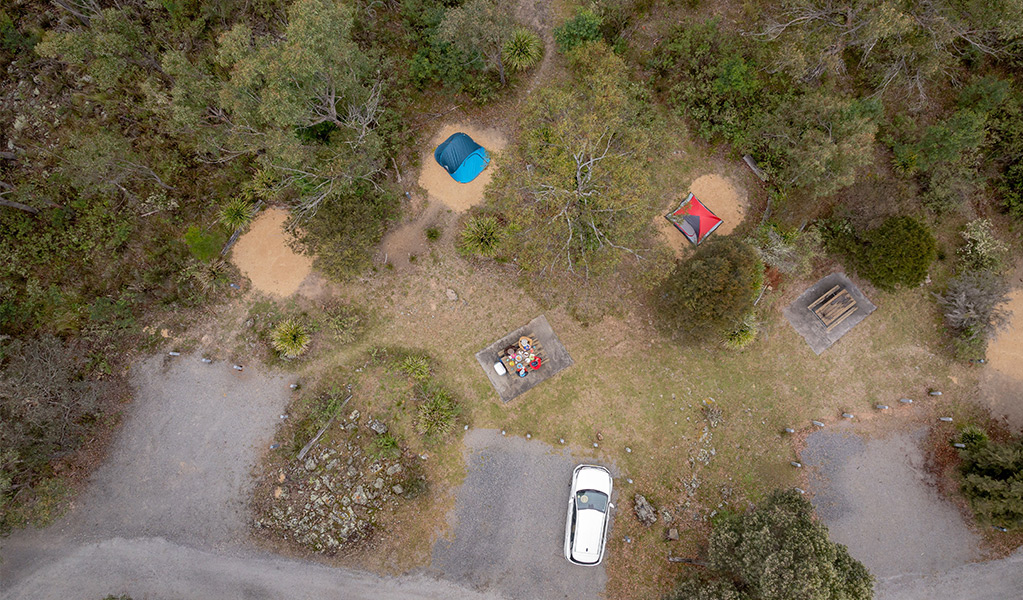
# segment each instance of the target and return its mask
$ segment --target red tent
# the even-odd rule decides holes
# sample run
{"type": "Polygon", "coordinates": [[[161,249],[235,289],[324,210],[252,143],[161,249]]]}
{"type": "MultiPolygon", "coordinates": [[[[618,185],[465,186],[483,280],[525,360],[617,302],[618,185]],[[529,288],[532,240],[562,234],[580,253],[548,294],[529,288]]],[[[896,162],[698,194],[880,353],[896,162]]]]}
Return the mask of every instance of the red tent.
{"type": "Polygon", "coordinates": [[[664,216],[696,246],[701,242],[721,224],[722,220],[715,215],[696,198],[691,192],[675,211],[664,216]]]}

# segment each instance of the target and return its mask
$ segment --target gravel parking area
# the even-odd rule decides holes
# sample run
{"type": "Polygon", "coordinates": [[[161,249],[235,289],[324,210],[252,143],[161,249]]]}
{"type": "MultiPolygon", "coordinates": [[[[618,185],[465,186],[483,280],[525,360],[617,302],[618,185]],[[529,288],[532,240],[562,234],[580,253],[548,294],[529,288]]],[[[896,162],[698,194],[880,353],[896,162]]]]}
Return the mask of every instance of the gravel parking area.
{"type": "Polygon", "coordinates": [[[606,586],[606,574],[603,566],[587,567],[572,565],[563,556],[564,532],[571,472],[579,462],[566,450],[558,450],[543,442],[503,436],[497,430],[472,430],[465,436],[467,476],[457,495],[454,517],[456,523],[453,536],[437,541],[433,550],[433,568],[445,577],[483,591],[494,592],[511,599],[598,598],[606,586]]]}
{"type": "Polygon", "coordinates": [[[931,477],[924,469],[924,457],[919,445],[927,431],[923,428],[878,439],[864,439],[848,426],[837,426],[810,434],[802,457],[805,465],[811,467],[809,485],[814,494],[813,501],[818,514],[827,524],[833,540],[844,544],[879,579],[911,573],[929,573],[940,572],[980,559],[978,540],[955,507],[942,499],[929,482],[931,477]]]}
{"type": "Polygon", "coordinates": [[[809,486],[816,511],[826,524],[834,541],[841,543],[877,577],[874,600],[930,600],[938,598],[954,598],[958,600],[1017,600],[1023,587],[1023,551],[1001,560],[982,562],[978,536],[969,528],[962,514],[935,491],[925,467],[921,443],[926,433],[925,428],[891,434],[881,438],[869,439],[857,434],[853,425],[840,425],[810,434],[801,460],[809,469],[809,486]]]}

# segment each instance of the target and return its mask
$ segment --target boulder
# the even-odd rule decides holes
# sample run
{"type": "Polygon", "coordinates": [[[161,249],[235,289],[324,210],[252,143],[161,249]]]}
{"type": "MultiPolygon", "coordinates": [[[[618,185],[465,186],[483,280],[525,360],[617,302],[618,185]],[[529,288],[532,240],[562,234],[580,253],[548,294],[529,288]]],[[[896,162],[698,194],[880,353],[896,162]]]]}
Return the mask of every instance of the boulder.
{"type": "Polygon", "coordinates": [[[660,516],[662,520],[666,525],[671,523],[673,521],[673,517],[671,513],[666,509],[662,508],[660,511],[660,516]]]}
{"type": "Polygon", "coordinates": [[[635,506],[634,508],[636,515],[640,522],[647,526],[653,525],[657,520],[657,512],[650,503],[646,500],[644,496],[637,494],[635,497],[635,506]]]}
{"type": "Polygon", "coordinates": [[[374,483],[374,488],[378,490],[380,490],[384,487],[385,481],[381,478],[377,478],[374,483]]]}
{"type": "Polygon", "coordinates": [[[361,485],[352,492],[351,496],[352,502],[361,505],[365,505],[369,500],[368,496],[361,485]]]}
{"type": "Polygon", "coordinates": [[[311,458],[310,458],[305,461],[304,467],[307,471],[311,471],[315,469],[317,466],[317,464],[315,460],[311,458]]]}
{"type": "Polygon", "coordinates": [[[386,473],[388,476],[392,476],[401,472],[403,468],[401,464],[396,464],[391,466],[386,469],[386,473]]]}
{"type": "Polygon", "coordinates": [[[669,528],[667,534],[667,539],[671,541],[677,541],[679,538],[679,534],[677,528],[669,528]]]}
{"type": "Polygon", "coordinates": [[[445,292],[445,293],[447,297],[450,301],[456,301],[458,300],[458,296],[456,292],[452,289],[451,288],[447,288],[445,292]]]}
{"type": "Polygon", "coordinates": [[[399,484],[395,484],[391,489],[394,494],[399,495],[403,494],[404,490],[402,486],[399,484]]]}
{"type": "Polygon", "coordinates": [[[368,423],[368,427],[379,435],[383,435],[387,433],[388,429],[386,425],[380,421],[375,419],[371,419],[368,423]]]}

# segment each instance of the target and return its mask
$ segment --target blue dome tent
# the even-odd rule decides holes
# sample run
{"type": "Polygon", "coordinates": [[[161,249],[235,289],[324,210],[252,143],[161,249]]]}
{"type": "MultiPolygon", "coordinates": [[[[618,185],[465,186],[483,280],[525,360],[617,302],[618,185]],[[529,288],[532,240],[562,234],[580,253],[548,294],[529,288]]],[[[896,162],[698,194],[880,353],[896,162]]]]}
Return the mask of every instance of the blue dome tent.
{"type": "Polygon", "coordinates": [[[487,166],[490,161],[485,149],[474,141],[471,137],[464,133],[459,132],[452,135],[437,147],[434,153],[436,161],[457,181],[461,183],[468,183],[475,179],[487,166]]]}

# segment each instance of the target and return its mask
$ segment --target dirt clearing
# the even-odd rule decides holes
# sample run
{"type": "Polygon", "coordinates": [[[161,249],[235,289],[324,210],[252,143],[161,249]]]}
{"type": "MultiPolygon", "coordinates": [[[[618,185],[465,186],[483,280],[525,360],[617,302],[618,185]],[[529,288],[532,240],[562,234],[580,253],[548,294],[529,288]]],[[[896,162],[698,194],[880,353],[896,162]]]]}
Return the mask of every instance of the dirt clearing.
{"type": "Polygon", "coordinates": [[[421,159],[422,169],[419,180],[419,185],[426,190],[430,198],[457,212],[462,212],[482,202],[484,189],[491,179],[498,164],[496,154],[506,148],[507,140],[503,133],[495,129],[475,127],[462,122],[443,126],[430,141],[421,159]],[[457,182],[436,161],[433,154],[436,147],[453,134],[458,132],[465,133],[485,148],[491,161],[487,168],[472,182],[465,184],[457,182]]]}
{"type": "Polygon", "coordinates": [[[1023,430],[1023,361],[1023,290],[1017,290],[1011,294],[1007,309],[1012,311],[1010,325],[1006,330],[998,332],[995,338],[990,342],[987,352],[988,365],[981,384],[983,396],[995,417],[1004,417],[1008,426],[1018,432],[1023,430]]]}
{"type": "MultiPolygon", "coordinates": [[[[724,221],[712,235],[729,235],[745,218],[748,202],[748,193],[732,183],[731,179],[718,174],[708,174],[698,177],[688,188],[688,192],[692,192],[706,207],[724,221]]],[[[654,224],[677,258],[683,258],[689,249],[691,243],[663,216],[676,209],[684,195],[679,198],[675,198],[655,217],[654,224]]]]}
{"type": "Polygon", "coordinates": [[[312,258],[295,252],[288,244],[289,235],[283,228],[289,216],[288,210],[272,208],[262,213],[253,221],[248,232],[240,237],[233,249],[231,260],[250,280],[254,288],[262,292],[282,297],[293,295],[311,271],[312,258]]]}

